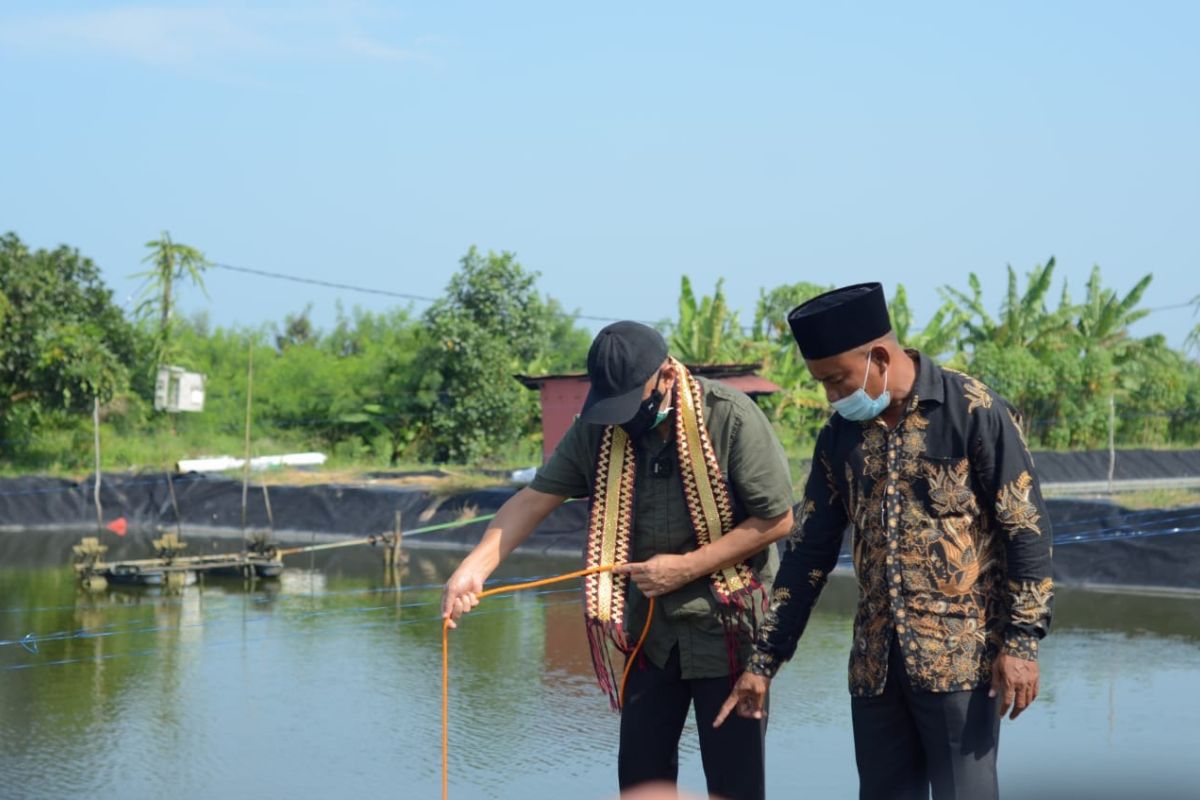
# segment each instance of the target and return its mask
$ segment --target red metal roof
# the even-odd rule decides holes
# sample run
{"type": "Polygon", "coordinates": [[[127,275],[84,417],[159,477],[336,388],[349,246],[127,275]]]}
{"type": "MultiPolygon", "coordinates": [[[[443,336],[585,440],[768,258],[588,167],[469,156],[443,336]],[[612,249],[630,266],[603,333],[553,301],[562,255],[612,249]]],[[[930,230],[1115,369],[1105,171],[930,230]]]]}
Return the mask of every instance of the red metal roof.
{"type": "Polygon", "coordinates": [[[781,387],[766,379],[756,374],[749,374],[745,375],[736,375],[714,378],[751,396],[771,394],[781,391],[781,387]]]}
{"type": "MultiPolygon", "coordinates": [[[[586,372],[535,376],[514,376],[527,388],[539,391],[542,412],[543,450],[544,459],[548,459],[580,410],[590,385],[586,372]]],[[[752,397],[770,394],[780,391],[781,387],[755,373],[761,364],[729,364],[725,365],[686,365],[690,372],[710,379],[717,380],[739,390],[752,397]]]]}

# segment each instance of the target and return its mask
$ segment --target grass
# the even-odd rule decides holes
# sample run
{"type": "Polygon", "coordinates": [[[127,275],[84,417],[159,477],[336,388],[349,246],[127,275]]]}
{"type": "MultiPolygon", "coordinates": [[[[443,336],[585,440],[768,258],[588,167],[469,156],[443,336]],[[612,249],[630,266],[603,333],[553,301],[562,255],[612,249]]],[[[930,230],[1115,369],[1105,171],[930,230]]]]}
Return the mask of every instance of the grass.
{"type": "MultiPolygon", "coordinates": [[[[365,448],[346,447],[347,442],[330,449],[305,437],[277,431],[256,436],[251,443],[251,456],[301,452],[324,452],[328,457],[325,466],[314,468],[276,468],[250,473],[253,484],[302,486],[324,484],[399,486],[422,486],[442,495],[509,484],[507,472],[541,462],[520,448],[498,456],[488,470],[414,462],[392,465],[387,457],[377,455],[365,448]],[[401,473],[421,472],[433,474],[416,476],[401,473]]],[[[165,427],[131,433],[107,422],[101,425],[101,470],[111,473],[159,472],[173,469],[181,459],[226,455],[241,457],[246,447],[242,434],[201,429],[184,419],[175,431],[165,427]]],[[[19,459],[8,459],[0,448],[0,477],[39,475],[81,480],[92,473],[94,466],[93,436],[90,426],[73,429],[44,431],[25,449],[19,459]]],[[[225,472],[226,477],[241,480],[241,469],[225,472]]]]}
{"type": "Polygon", "coordinates": [[[1136,510],[1169,509],[1190,506],[1200,506],[1200,490],[1194,489],[1157,489],[1124,493],[1117,493],[1111,496],[1112,500],[1127,509],[1136,510]]]}

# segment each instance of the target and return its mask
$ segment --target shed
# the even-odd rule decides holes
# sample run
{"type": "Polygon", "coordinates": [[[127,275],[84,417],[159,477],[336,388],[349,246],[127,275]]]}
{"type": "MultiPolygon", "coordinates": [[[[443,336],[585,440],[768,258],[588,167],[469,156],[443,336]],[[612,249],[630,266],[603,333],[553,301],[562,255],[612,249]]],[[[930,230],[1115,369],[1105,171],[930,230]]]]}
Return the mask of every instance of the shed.
{"type": "MultiPolygon", "coordinates": [[[[542,417],[543,439],[543,461],[547,460],[581,409],[590,386],[586,373],[566,373],[540,376],[515,376],[526,388],[539,391],[542,417]]],[[[721,365],[686,365],[692,374],[719,381],[741,391],[754,399],[780,391],[781,387],[757,374],[762,364],[725,364],[721,365]]]]}

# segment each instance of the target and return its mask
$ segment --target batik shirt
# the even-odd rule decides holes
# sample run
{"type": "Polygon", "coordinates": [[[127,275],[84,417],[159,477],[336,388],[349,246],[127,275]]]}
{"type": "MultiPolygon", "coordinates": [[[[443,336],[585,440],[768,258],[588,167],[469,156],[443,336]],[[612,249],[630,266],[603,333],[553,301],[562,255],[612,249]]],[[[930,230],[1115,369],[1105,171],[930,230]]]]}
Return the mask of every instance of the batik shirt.
{"type": "Polygon", "coordinates": [[[887,680],[889,650],[895,639],[915,689],[936,692],[969,690],[989,682],[994,660],[1000,652],[1036,661],[1039,641],[1048,631],[1052,608],[1051,531],[1031,456],[1014,408],[977,379],[940,367],[915,351],[908,352],[917,364],[917,379],[900,422],[890,431],[881,419],[855,423],[835,414],[820,432],[806,489],[778,573],[768,615],[748,669],[771,677],[793,654],[815,602],[838,558],[845,529],[853,527],[852,555],[859,591],[849,668],[850,694],[861,697],[880,695],[887,680]]]}

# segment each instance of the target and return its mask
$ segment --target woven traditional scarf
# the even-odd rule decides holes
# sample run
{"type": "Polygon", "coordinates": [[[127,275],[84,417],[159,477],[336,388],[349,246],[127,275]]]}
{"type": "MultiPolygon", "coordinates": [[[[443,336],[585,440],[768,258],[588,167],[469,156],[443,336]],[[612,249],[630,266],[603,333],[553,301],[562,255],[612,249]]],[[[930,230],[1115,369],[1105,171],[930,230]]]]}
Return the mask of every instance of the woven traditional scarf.
{"type": "MultiPolygon", "coordinates": [[[[673,417],[680,475],[689,517],[700,548],[720,538],[734,526],[733,511],[728,489],[704,422],[701,386],[680,362],[670,359],[677,377],[673,395],[673,417]]],[[[621,426],[606,426],[598,450],[589,513],[589,529],[585,556],[587,567],[626,563],[629,559],[636,471],[635,446],[621,426]]],[[[614,708],[619,708],[617,674],[613,668],[611,654],[614,648],[628,657],[633,647],[625,627],[624,615],[629,576],[603,572],[585,577],[585,618],[593,663],[601,689],[607,693],[614,708]]],[[[732,674],[737,673],[739,644],[755,634],[754,591],[760,587],[754,570],[744,562],[711,574],[711,586],[725,630],[732,674]]]]}

